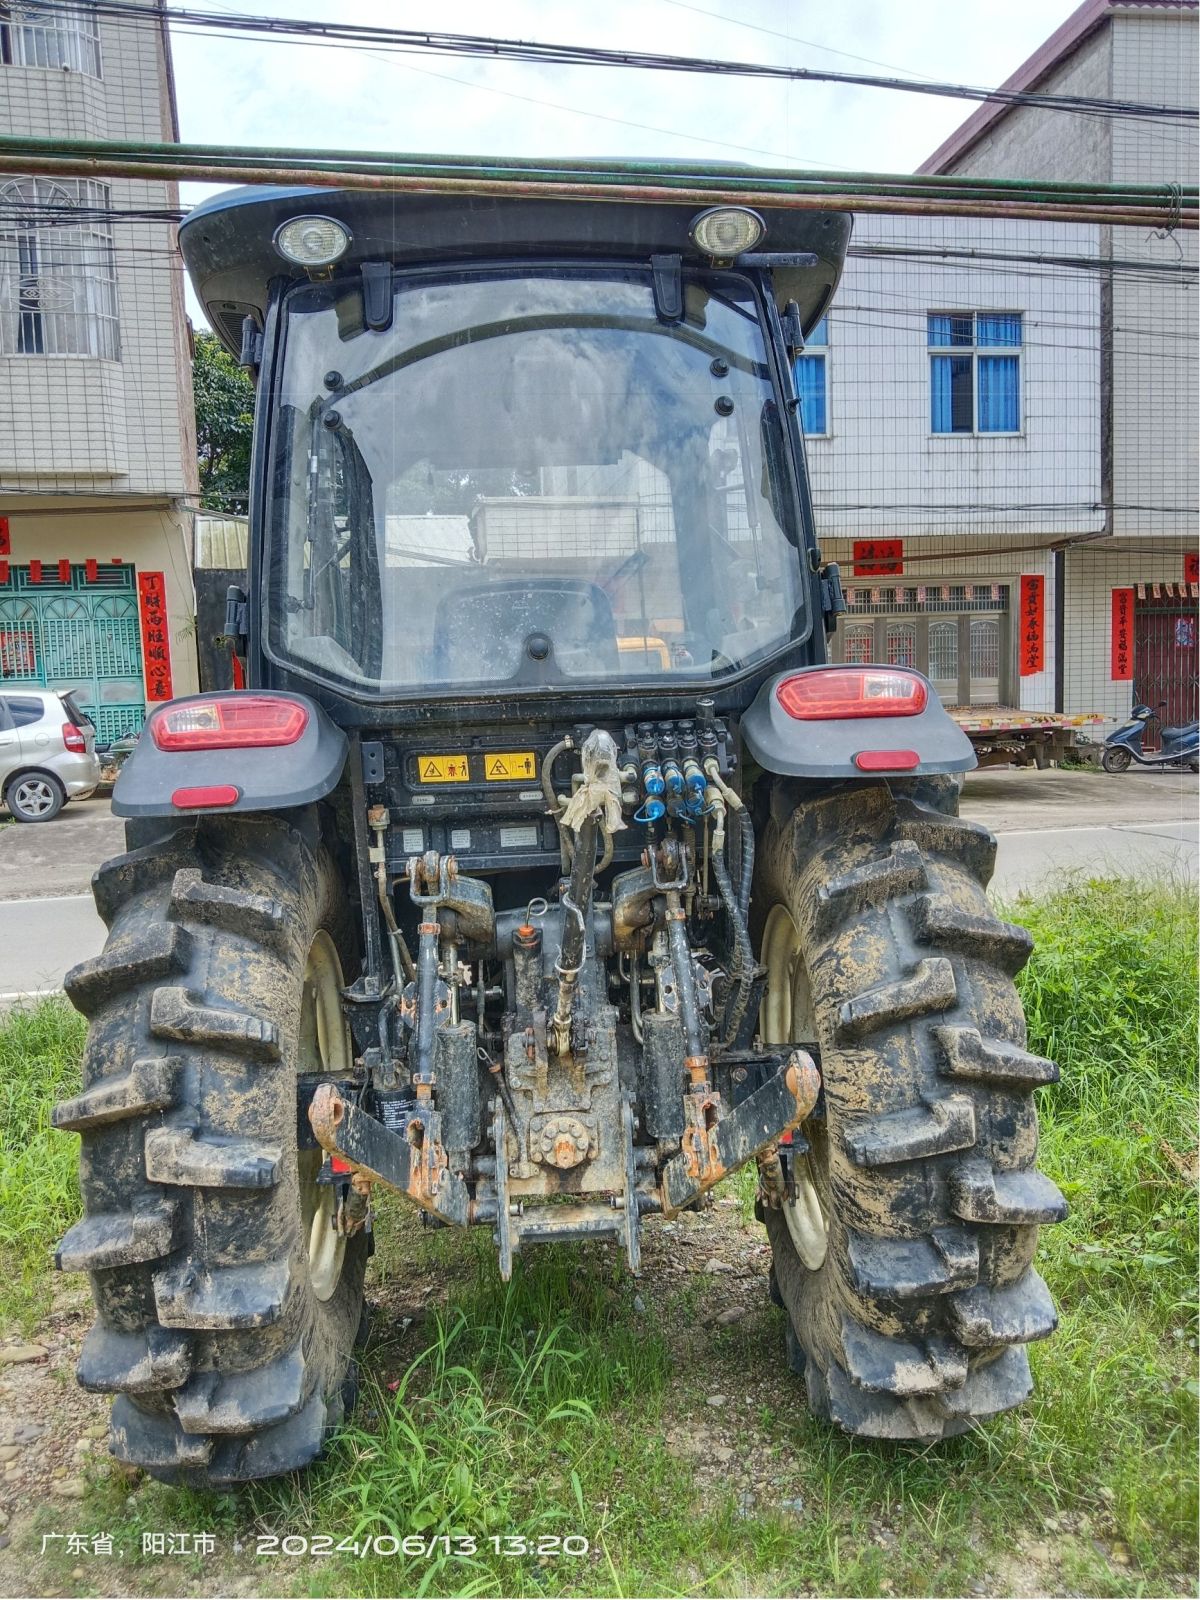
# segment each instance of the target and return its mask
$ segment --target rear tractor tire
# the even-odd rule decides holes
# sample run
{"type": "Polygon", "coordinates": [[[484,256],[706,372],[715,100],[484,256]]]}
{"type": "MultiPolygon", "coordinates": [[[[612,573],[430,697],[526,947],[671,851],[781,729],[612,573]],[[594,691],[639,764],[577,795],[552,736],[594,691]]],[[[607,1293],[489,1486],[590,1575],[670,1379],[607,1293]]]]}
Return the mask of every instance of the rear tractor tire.
{"type": "Polygon", "coordinates": [[[1058,1320],[1045,1284],[1032,1265],[1038,1225],[1065,1217],[1067,1205],[1055,1185],[1036,1170],[1037,1126],[1032,1090],[1058,1079],[1055,1065],[1026,1051],[1024,1015],[1012,980],[1032,948],[1026,930],[997,920],[983,894],[996,854],[993,836],[951,814],[953,796],[893,794],[887,785],[852,787],[797,804],[796,790],[779,783],[760,847],[754,900],[761,956],[768,973],[759,1030],[769,1043],[812,1042],[820,1051],[824,1097],[803,1131],[809,1150],[792,1159],[794,1197],[759,1205],[773,1251],[772,1293],[788,1314],[788,1352],[793,1369],[804,1374],[811,1410],[853,1434],[890,1439],[938,1439],[1023,1402],[1032,1389],[1026,1344],[1051,1334],[1058,1320]]]}
{"type": "Polygon", "coordinates": [[[103,953],[67,974],[66,992],[90,1022],[81,1095],[55,1108],[54,1124],[81,1133],[81,1177],[85,1214],[58,1246],[60,1267],[90,1272],[97,1317],[78,1363],[78,1381],[89,1390],[115,1393],[110,1447],[116,1456],[164,1480],[206,1486],[272,1476],[311,1462],[340,1418],[353,1383],[352,1349],[361,1318],[367,1241],[363,1232],[346,1237],[333,1229],[337,1191],[317,1182],[323,1152],[297,1146],[297,1093],[306,1081],[348,1077],[353,1059],[339,994],[352,948],[344,890],[333,862],[318,840],[278,818],[202,819],[106,864],[93,879],[96,904],[110,931],[103,953]]]}

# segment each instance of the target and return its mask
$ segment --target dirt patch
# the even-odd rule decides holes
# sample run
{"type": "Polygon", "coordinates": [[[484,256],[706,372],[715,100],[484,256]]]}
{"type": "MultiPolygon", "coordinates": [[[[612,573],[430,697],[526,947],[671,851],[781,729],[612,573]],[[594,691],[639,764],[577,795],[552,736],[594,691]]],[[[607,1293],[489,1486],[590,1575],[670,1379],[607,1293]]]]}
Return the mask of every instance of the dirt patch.
{"type": "Polygon", "coordinates": [[[0,1576],[20,1543],[19,1531],[37,1509],[61,1502],[64,1523],[69,1522],[71,1507],[84,1497],[88,1472],[98,1460],[116,1469],[107,1456],[108,1398],[87,1394],[74,1383],[74,1367],[82,1340],[93,1319],[89,1291],[72,1283],[56,1294],[51,1311],[31,1339],[7,1338],[0,1344],[0,1533],[7,1547],[0,1557],[0,1576]]]}

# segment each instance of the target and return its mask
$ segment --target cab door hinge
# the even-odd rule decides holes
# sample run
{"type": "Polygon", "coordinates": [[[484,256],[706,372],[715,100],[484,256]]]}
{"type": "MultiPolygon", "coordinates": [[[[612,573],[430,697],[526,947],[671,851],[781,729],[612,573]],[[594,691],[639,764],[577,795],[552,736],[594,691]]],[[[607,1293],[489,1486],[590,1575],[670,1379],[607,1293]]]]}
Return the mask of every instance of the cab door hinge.
{"type": "Polygon", "coordinates": [[[831,633],[836,629],[838,617],[848,609],[841,581],[840,568],[836,562],[828,562],[821,566],[819,573],[821,604],[826,633],[831,633]]]}

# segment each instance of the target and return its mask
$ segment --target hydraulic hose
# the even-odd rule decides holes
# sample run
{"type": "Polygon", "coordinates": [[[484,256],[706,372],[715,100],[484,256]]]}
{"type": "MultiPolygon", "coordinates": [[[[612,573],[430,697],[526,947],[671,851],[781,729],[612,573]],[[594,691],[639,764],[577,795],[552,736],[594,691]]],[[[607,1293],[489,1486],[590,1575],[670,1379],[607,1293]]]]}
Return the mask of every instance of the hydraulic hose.
{"type": "Polygon", "coordinates": [[[381,860],[377,869],[378,896],[388,935],[393,965],[399,985],[402,989],[405,981],[415,981],[416,969],[406,942],[395,918],[387,882],[385,865],[381,860]]]}
{"type": "Polygon", "coordinates": [[[560,842],[560,863],[564,876],[570,873],[573,860],[573,850],[569,832],[561,821],[563,809],[553,787],[553,765],[560,755],[575,748],[573,739],[568,735],[553,746],[547,753],[542,763],[540,775],[542,788],[549,812],[558,823],[560,842]]]}
{"type": "Polygon", "coordinates": [[[735,943],[735,954],[732,973],[733,991],[726,1008],[723,1036],[725,1042],[735,1037],[749,1005],[753,987],[756,962],[747,921],[739,909],[724,854],[724,841],[722,837],[718,849],[715,838],[711,863],[719,894],[730,921],[735,943]]]}
{"type": "Polygon", "coordinates": [[[753,824],[748,811],[744,807],[735,813],[740,832],[740,873],[737,894],[738,909],[743,921],[747,920],[751,893],[755,861],[755,838],[753,824]]]}
{"type": "Polygon", "coordinates": [[[755,840],[753,823],[741,797],[722,777],[717,759],[710,756],[704,761],[704,771],[710,782],[718,789],[735,819],[739,830],[740,870],[736,901],[743,923],[747,919],[752,885],[755,857],[755,840]]]}

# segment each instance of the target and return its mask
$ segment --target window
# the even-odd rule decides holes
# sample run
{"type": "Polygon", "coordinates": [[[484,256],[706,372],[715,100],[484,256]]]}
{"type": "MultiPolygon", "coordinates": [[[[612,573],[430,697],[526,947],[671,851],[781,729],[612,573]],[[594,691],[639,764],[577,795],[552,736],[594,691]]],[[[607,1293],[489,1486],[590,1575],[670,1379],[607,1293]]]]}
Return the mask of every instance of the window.
{"type": "Polygon", "coordinates": [[[872,622],[843,626],[841,632],[841,640],[844,660],[847,664],[860,665],[870,664],[874,658],[874,626],[872,622]]]}
{"type": "Polygon", "coordinates": [[[928,674],[940,698],[946,703],[956,703],[959,698],[959,619],[931,621],[928,625],[928,674]]]}
{"type": "Polygon", "coordinates": [[[886,627],[886,660],[888,665],[910,668],[916,665],[916,629],[912,624],[897,622],[889,622],[886,627]]]}
{"type": "Polygon", "coordinates": [[[934,434],[1017,433],[1021,428],[1020,376],[1020,350],[1022,342],[1022,317],[1020,313],[931,313],[928,317],[931,390],[931,429],[934,434]]]}
{"type": "Polygon", "coordinates": [[[110,206],[108,186],[97,182],[19,178],[0,186],[0,355],[90,356],[114,361],[119,358],[116,283],[110,224],[103,219],[110,206]]]}
{"type": "Polygon", "coordinates": [[[15,727],[29,726],[41,720],[46,713],[42,699],[30,697],[26,698],[10,696],[5,699],[15,727]]]}
{"type": "Polygon", "coordinates": [[[87,10],[40,4],[32,0],[15,0],[8,4],[0,3],[0,60],[9,65],[71,70],[97,78],[101,76],[99,34],[96,16],[87,10]]]}
{"type": "Polygon", "coordinates": [[[828,434],[827,375],[828,319],[823,317],[809,335],[804,352],[796,359],[795,368],[796,390],[801,402],[800,413],[805,436],[819,436],[828,434]]]}

